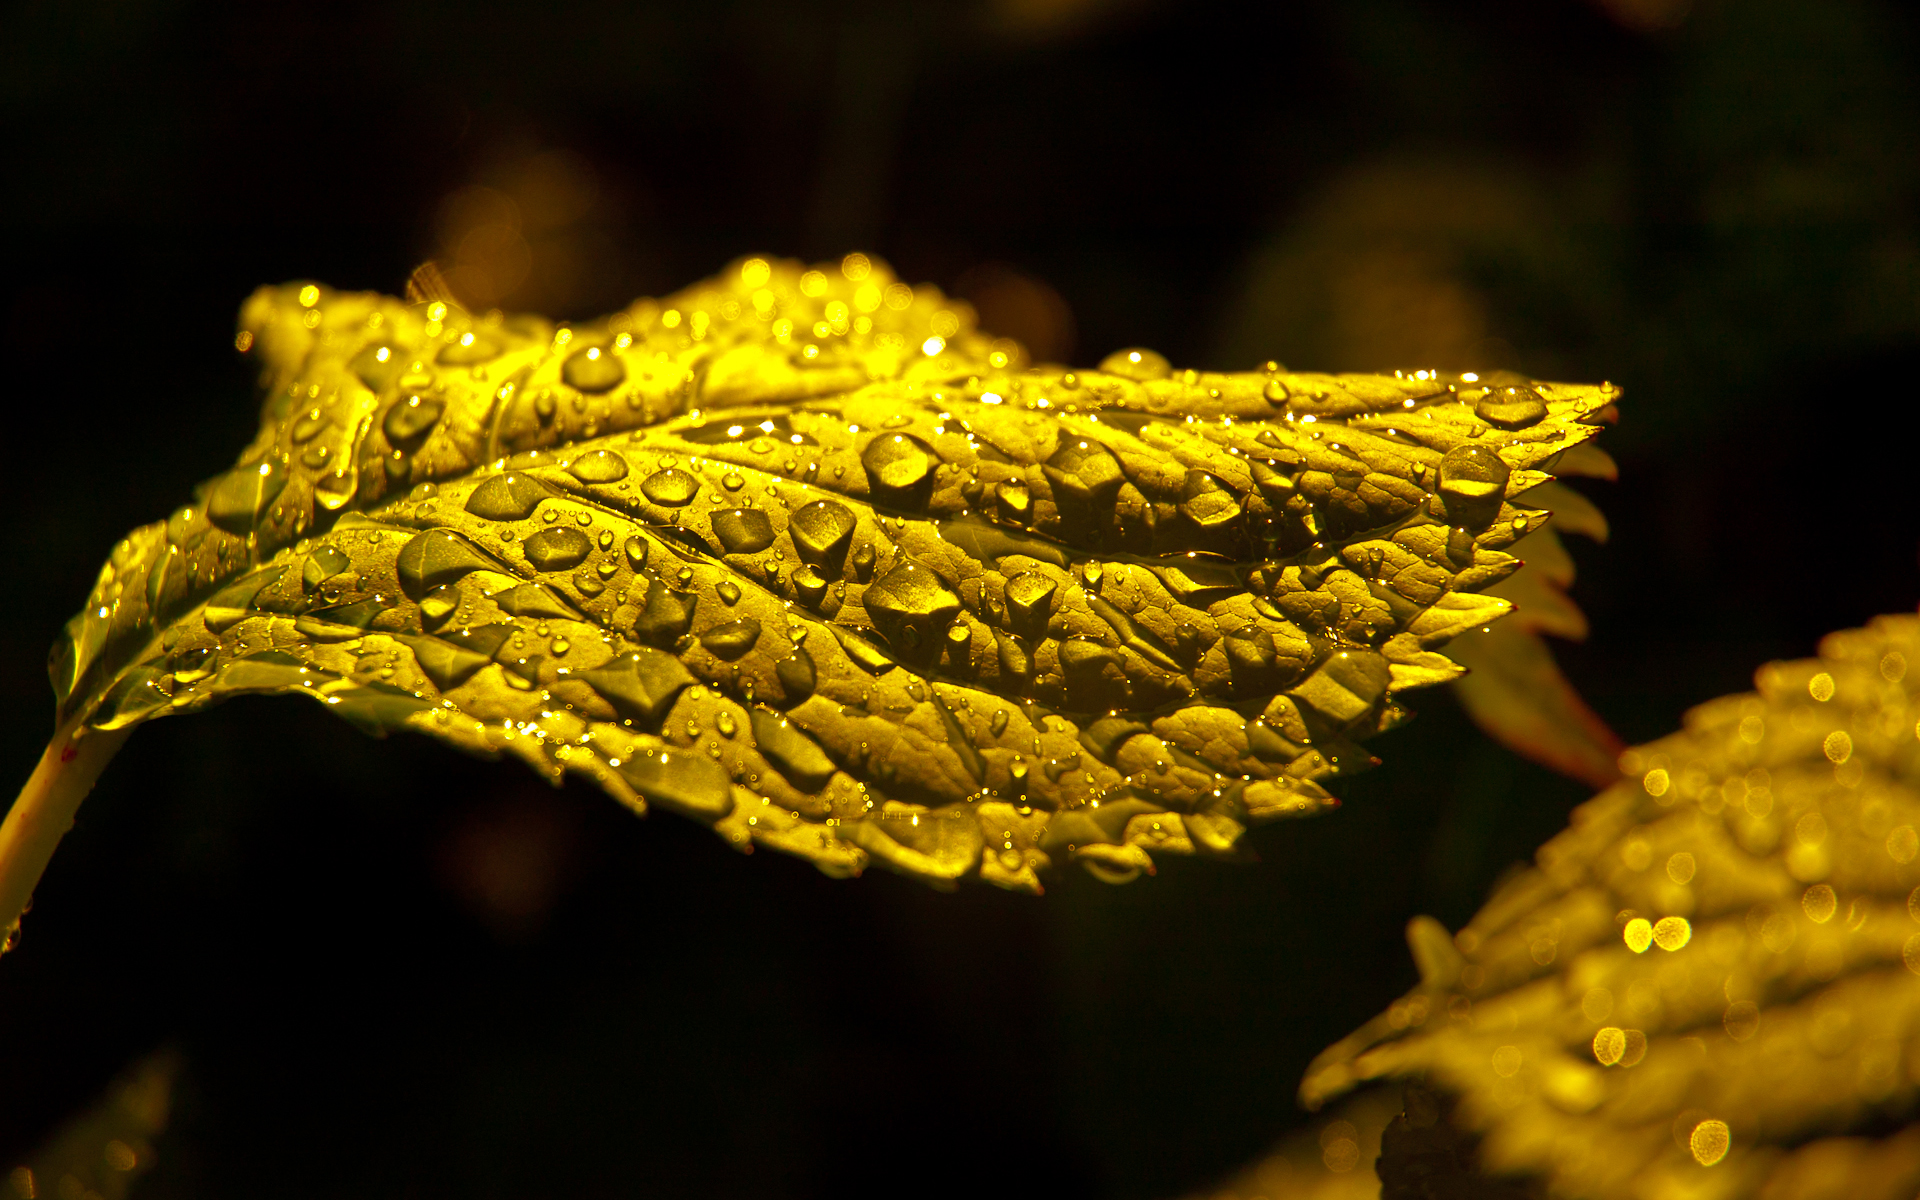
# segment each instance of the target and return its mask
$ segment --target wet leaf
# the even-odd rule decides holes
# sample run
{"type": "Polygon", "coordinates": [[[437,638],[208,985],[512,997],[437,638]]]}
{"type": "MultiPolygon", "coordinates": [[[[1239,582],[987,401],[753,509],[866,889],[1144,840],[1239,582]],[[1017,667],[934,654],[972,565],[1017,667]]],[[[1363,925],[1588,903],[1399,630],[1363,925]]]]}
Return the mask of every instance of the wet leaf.
{"type": "Polygon", "coordinates": [[[1549,479],[1542,468],[1590,437],[1612,389],[1535,383],[1504,409],[1453,377],[1177,372],[1151,351],[1121,352],[1089,372],[1029,366],[1020,347],[973,330],[967,309],[858,255],[831,269],[749,259],[682,293],[576,326],[300,285],[261,290],[246,305],[240,342],[260,358],[268,399],[257,440],[189,505],[121,542],[53,661],[63,714],[110,730],[255,692],[305,694],[372,733],[410,728],[480,754],[517,756],[550,779],[582,774],[637,810],[655,804],[709,824],[738,847],[773,846],[845,875],[876,862],[941,885],[964,876],[1036,891],[1041,870],[1071,858],[1116,881],[1151,869],[1153,851],[1235,857],[1247,824],[1328,807],[1320,781],[1372,762],[1355,742],[1404,718],[1396,694],[1459,674],[1438,648],[1509,607],[1479,593],[1519,566],[1509,548],[1548,518],[1515,498],[1549,479]]]}
{"type": "Polygon", "coordinates": [[[1683,731],[1624,755],[1627,778],[1575,811],[1571,827],[1539,850],[1536,867],[1507,882],[1455,938],[1427,917],[1408,928],[1423,983],[1311,1065],[1301,1097],[1315,1106],[1364,1081],[1419,1077],[1459,1098],[1450,1119],[1479,1142],[1486,1171],[1542,1180],[1553,1194],[1606,1198],[1672,1193],[1706,1197],[1910,1196],[1920,1184],[1920,1127],[1898,1131],[1920,1094],[1920,765],[1920,618],[1904,614],[1825,638],[1818,658],[1762,667],[1755,693],[1725,697],[1690,711],[1683,731]]]}

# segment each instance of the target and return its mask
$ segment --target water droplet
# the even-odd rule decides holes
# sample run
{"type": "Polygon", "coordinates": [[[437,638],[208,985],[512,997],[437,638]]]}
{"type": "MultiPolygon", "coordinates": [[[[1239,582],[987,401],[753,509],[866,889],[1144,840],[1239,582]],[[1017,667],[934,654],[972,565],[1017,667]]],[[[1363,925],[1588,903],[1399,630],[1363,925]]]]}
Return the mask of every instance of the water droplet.
{"type": "Polygon", "coordinates": [[[430,590],[452,582],[475,570],[498,570],[499,564],[482,554],[464,539],[449,531],[436,529],[423,532],[410,540],[397,557],[396,570],[401,586],[408,596],[417,600],[430,590]]]}
{"type": "Polygon", "coordinates": [[[626,478],[630,468],[624,457],[609,449],[600,449],[589,452],[574,459],[567,468],[570,474],[583,483],[592,484],[608,484],[626,478]]]}
{"type": "Polygon", "coordinates": [[[626,379],[626,369],[619,356],[608,349],[598,346],[588,346],[571,354],[562,367],[562,378],[565,383],[581,392],[597,394],[611,390],[626,379]]]}
{"type": "Polygon", "coordinates": [[[1032,674],[1031,655],[1017,637],[1003,632],[996,632],[997,647],[999,663],[1002,674],[1017,682],[1024,683],[1032,674]]]}
{"type": "Polygon", "coordinates": [[[285,467],[275,458],[262,463],[239,466],[230,471],[215,484],[208,497],[206,515],[209,522],[223,531],[244,537],[254,530],[262,517],[280,495],[285,486],[287,478],[285,467]]]}
{"type": "Polygon", "coordinates": [[[1190,470],[1186,476],[1180,510],[1186,517],[1203,530],[1214,530],[1230,525],[1241,517],[1243,510],[1236,495],[1217,478],[1203,471],[1190,470]]]}
{"type": "Polygon", "coordinates": [[[1464,445],[1449,451],[1440,462],[1438,490],[1445,506],[1449,520],[1460,527],[1483,528],[1497,516],[1511,470],[1493,449],[1484,445],[1464,445]]]}
{"type": "Polygon", "coordinates": [[[1164,356],[1152,350],[1141,348],[1128,348],[1109,355],[1100,362],[1099,369],[1107,373],[1141,381],[1147,381],[1167,378],[1172,372],[1171,364],[1164,356]]]}
{"type": "Polygon", "coordinates": [[[681,507],[692,501],[699,489],[699,483],[691,474],[670,467],[656,472],[641,483],[641,490],[646,499],[656,504],[671,507],[681,507]]]}
{"type": "Polygon", "coordinates": [[[446,584],[429,591],[417,601],[424,627],[430,631],[437,629],[446,623],[458,609],[461,598],[457,585],[446,584]]]}
{"type": "Polygon", "coordinates": [[[811,566],[803,566],[793,572],[790,578],[797,597],[810,607],[817,608],[823,600],[827,591],[829,581],[811,566]]]}
{"type": "Polygon", "coordinates": [[[646,602],[634,628],[635,636],[655,646],[670,646],[688,631],[697,603],[697,597],[694,593],[670,590],[660,579],[650,581],[646,602]]]}
{"type": "Polygon", "coordinates": [[[816,686],[816,669],[812,658],[805,649],[796,644],[790,657],[780,660],[775,666],[775,674],[784,695],[784,707],[791,707],[800,703],[812,695],[816,686]]]}
{"type": "Polygon", "coordinates": [[[1541,396],[1533,388],[1523,385],[1493,387],[1476,403],[1475,412],[1480,419],[1502,430],[1515,430],[1530,427],[1545,418],[1548,410],[1541,396]]]}
{"type": "Polygon", "coordinates": [[[532,477],[519,472],[508,472],[487,478],[471,493],[465,505],[466,512],[484,519],[498,521],[522,520],[529,516],[549,494],[545,486],[532,477]]]}
{"type": "Polygon", "coordinates": [[[306,590],[310,592],[322,583],[348,569],[352,562],[347,555],[332,545],[321,545],[309,555],[302,572],[303,583],[306,590]]]}
{"type": "Polygon", "coordinates": [[[399,400],[388,408],[382,420],[382,428],[390,445],[411,454],[417,450],[443,415],[444,405],[441,400],[414,395],[399,400]]]}
{"type": "Polygon", "coordinates": [[[735,472],[728,472],[721,479],[723,487],[729,491],[738,491],[744,484],[744,478],[735,472]]]}
{"type": "Polygon", "coordinates": [[[904,652],[937,646],[939,639],[960,611],[960,600],[931,569],[908,562],[902,562],[874,581],[864,593],[863,604],[869,617],[891,645],[904,652]]]}
{"type": "Polygon", "coordinates": [[[724,604],[731,606],[736,605],[741,596],[741,589],[730,580],[723,580],[716,587],[716,592],[724,604]]]}
{"type": "Polygon", "coordinates": [[[587,535],[576,529],[568,527],[556,527],[542,530],[528,537],[523,544],[522,548],[528,562],[538,570],[545,572],[553,572],[569,570],[585,560],[592,551],[592,543],[587,535]]]}
{"type": "Polygon", "coordinates": [[[624,717],[657,730],[681,690],[694,684],[694,678],[675,656],[651,648],[642,648],[634,652],[619,656],[604,666],[578,673],[583,679],[624,717]]]}
{"type": "Polygon", "coordinates": [[[295,444],[301,444],[311,439],[330,424],[330,420],[321,408],[315,407],[304,411],[293,423],[289,432],[290,441],[295,444]]]}
{"type": "Polygon", "coordinates": [[[1005,709],[996,709],[991,718],[989,725],[991,733],[996,737],[1003,735],[1009,723],[1009,712],[1005,709]]]}
{"type": "Polygon", "coordinates": [[[401,637],[402,641],[411,649],[422,672],[443,693],[457,688],[492,661],[490,652],[485,653],[441,639],[425,637],[401,637]]]}
{"type": "Polygon", "coordinates": [[[876,502],[909,509],[923,508],[930,494],[934,468],[940,459],[927,444],[910,435],[896,433],[873,438],[862,453],[862,464],[868,476],[870,488],[876,502]]]}
{"type": "Polygon", "coordinates": [[[1052,602],[1057,590],[1055,581],[1036,572],[1024,572],[1009,580],[1005,590],[1009,618],[1016,626],[1028,631],[1043,629],[1052,612],[1052,602]]]}
{"type": "Polygon", "coordinates": [[[809,792],[817,792],[829,782],[836,770],[835,765],[816,741],[788,719],[764,709],[756,708],[749,713],[756,747],[767,760],[797,787],[809,792]]]}
{"type": "Polygon", "coordinates": [[[1104,445],[1089,439],[1069,436],[1062,441],[1043,467],[1043,472],[1051,487],[1056,504],[1067,521],[1091,521],[1104,516],[1125,480],[1118,461],[1104,445]]]}
{"type": "Polygon", "coordinates": [[[855,515],[844,505],[832,500],[820,500],[808,504],[794,511],[788,521],[789,534],[802,561],[822,569],[829,575],[836,576],[840,574],[856,523],[855,515]]]}
{"type": "Polygon", "coordinates": [[[700,642],[709,652],[726,661],[732,662],[744,656],[756,645],[761,634],[761,624],[750,617],[715,626],[700,635],[700,642]]]}
{"type": "Polygon", "coordinates": [[[436,361],[444,365],[469,366],[485,363],[500,356],[505,351],[505,344],[482,333],[467,333],[461,335],[457,340],[444,346],[436,356],[436,361]]]}
{"type": "Polygon", "coordinates": [[[628,537],[624,544],[624,550],[628,563],[636,572],[643,567],[647,561],[651,543],[637,535],[628,537]]]}
{"type": "Polygon", "coordinates": [[[995,486],[995,503],[1000,515],[1004,519],[1024,524],[1031,518],[1032,512],[1031,496],[1029,490],[1024,484],[1016,482],[1002,482],[995,486]]]}
{"type": "Polygon", "coordinates": [[[755,553],[771,545],[775,536],[771,523],[765,513],[757,509],[742,508],[715,512],[711,518],[713,532],[729,554],[755,553]]]}

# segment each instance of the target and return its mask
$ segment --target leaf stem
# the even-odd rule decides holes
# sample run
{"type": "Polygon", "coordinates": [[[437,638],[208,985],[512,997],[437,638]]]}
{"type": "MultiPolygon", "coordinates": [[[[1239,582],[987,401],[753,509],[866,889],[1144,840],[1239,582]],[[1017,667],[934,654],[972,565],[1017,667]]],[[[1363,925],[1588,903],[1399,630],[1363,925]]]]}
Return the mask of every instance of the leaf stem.
{"type": "Polygon", "coordinates": [[[78,808],[105,767],[131,732],[131,727],[109,731],[88,728],[78,716],[57,732],[0,826],[0,954],[12,943],[15,928],[64,833],[73,825],[78,808]]]}

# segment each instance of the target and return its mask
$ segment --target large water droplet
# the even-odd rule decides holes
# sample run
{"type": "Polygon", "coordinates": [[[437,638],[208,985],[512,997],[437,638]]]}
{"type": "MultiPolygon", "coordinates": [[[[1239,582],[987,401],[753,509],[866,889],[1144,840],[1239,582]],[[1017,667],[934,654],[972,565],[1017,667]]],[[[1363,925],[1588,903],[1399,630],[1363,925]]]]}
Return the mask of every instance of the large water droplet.
{"type": "Polygon", "coordinates": [[[1484,445],[1470,444],[1457,447],[1446,454],[1440,462],[1438,488],[1450,521],[1457,525],[1481,528],[1491,523],[1498,515],[1511,470],[1493,449],[1484,445]]]}
{"type": "Polygon", "coordinates": [[[491,662],[491,655],[436,638],[426,637],[401,637],[402,641],[412,650],[422,672],[444,693],[458,687],[491,662]]]}
{"type": "Polygon", "coordinates": [[[1203,530],[1213,530],[1227,526],[1239,519],[1243,511],[1238,499],[1221,481],[1206,472],[1190,469],[1185,480],[1180,511],[1203,530]]]}
{"type": "Polygon", "coordinates": [[[934,469],[940,459],[927,444],[910,435],[894,433],[875,437],[862,452],[862,464],[867,473],[872,494],[877,503],[912,509],[923,508],[930,496],[934,469]]]}
{"type": "Polygon", "coordinates": [[[717,657],[729,662],[737,660],[752,650],[757,643],[761,634],[761,624],[756,620],[749,617],[712,627],[700,635],[701,645],[717,657]]]}
{"type": "Polygon", "coordinates": [[[306,591],[312,591],[325,581],[348,569],[352,563],[347,555],[334,546],[323,544],[311,552],[303,568],[302,577],[306,591]]]}
{"type": "Polygon", "coordinates": [[[837,577],[842,571],[846,554],[856,525],[854,514],[844,505],[832,500],[820,500],[808,504],[794,511],[788,520],[788,530],[799,556],[804,562],[823,569],[828,575],[837,577]]]}
{"type": "Polygon", "coordinates": [[[752,727],[759,752],[795,786],[809,793],[816,793],[828,783],[837,768],[817,742],[787,719],[764,709],[756,708],[749,713],[752,727]]]}
{"type": "Polygon", "coordinates": [[[670,646],[688,631],[698,599],[695,593],[670,590],[660,579],[650,580],[647,597],[642,611],[635,624],[635,636],[655,646],[670,646]]]}
{"type": "Polygon", "coordinates": [[[803,566],[793,572],[790,578],[796,597],[809,607],[817,609],[824,602],[830,581],[812,566],[803,566]]]}
{"type": "Polygon", "coordinates": [[[999,514],[1003,519],[1024,525],[1032,516],[1031,493],[1023,483],[1013,482],[1003,482],[995,485],[994,500],[999,514]]]}
{"type": "Polygon", "coordinates": [[[699,482],[692,475],[677,469],[671,468],[655,472],[641,483],[641,490],[646,499],[656,504],[669,507],[681,507],[692,501],[699,489],[699,482]]]}
{"type": "Polygon", "coordinates": [[[867,614],[891,646],[903,652],[918,655],[937,650],[941,637],[961,609],[960,600],[931,569],[903,561],[868,586],[862,599],[867,614]]]}
{"type": "Polygon", "coordinates": [[[1171,364],[1163,355],[1149,349],[1139,348],[1128,348],[1109,355],[1100,362],[1099,369],[1104,372],[1142,381],[1168,378],[1172,371],[1171,364]]]}
{"type": "Polygon", "coordinates": [[[771,545],[775,536],[771,523],[765,513],[757,509],[740,508],[712,513],[711,521],[713,532],[728,554],[755,553],[771,545]]]}
{"type": "Polygon", "coordinates": [[[569,570],[585,560],[592,551],[592,541],[584,532],[572,527],[554,527],[544,529],[528,537],[523,544],[523,551],[528,562],[541,572],[555,572],[569,570]]]}
{"type": "Polygon", "coordinates": [[[530,618],[578,619],[578,614],[550,589],[536,583],[525,583],[492,595],[488,598],[503,612],[516,616],[530,618]]]}
{"type": "Polygon", "coordinates": [[[430,631],[440,629],[457,611],[462,598],[457,585],[447,584],[430,590],[417,601],[421,613],[423,626],[430,631]]]}
{"type": "Polygon", "coordinates": [[[444,404],[441,400],[415,395],[396,402],[387,409],[382,421],[382,428],[390,445],[408,453],[416,451],[444,413],[444,404]]]}
{"type": "Polygon", "coordinates": [[[1475,413],[1481,419],[1502,430],[1515,430],[1530,427],[1545,418],[1548,410],[1542,398],[1534,389],[1523,384],[1491,387],[1476,404],[1475,413]]]}
{"type": "Polygon", "coordinates": [[[1062,441],[1043,467],[1043,473],[1051,486],[1056,503],[1069,520],[1089,519],[1110,507],[1125,479],[1117,460],[1105,446],[1089,439],[1069,436],[1062,441]]]}
{"type": "Polygon", "coordinates": [[[1052,602],[1058,587],[1054,580],[1036,572],[1025,572],[1015,576],[1007,583],[1005,591],[1009,618],[1012,624],[1023,632],[1031,634],[1043,631],[1052,609],[1052,602]]]}
{"type": "Polygon", "coordinates": [[[626,477],[629,472],[629,466],[625,458],[612,450],[598,449],[579,456],[570,463],[567,469],[577,479],[586,484],[604,484],[616,482],[626,477]]]}
{"type": "Polygon", "coordinates": [[[355,354],[349,363],[349,368],[375,393],[381,393],[402,368],[404,351],[388,342],[376,341],[367,345],[355,354]]]}
{"type": "Polygon", "coordinates": [[[637,535],[628,537],[624,544],[624,552],[628,562],[633,570],[637,571],[644,566],[648,559],[650,548],[650,542],[637,535]]]}
{"type": "Polygon", "coordinates": [[[471,493],[465,505],[466,512],[484,519],[499,521],[519,520],[527,518],[549,494],[548,489],[533,477],[517,471],[511,471],[487,478],[471,493]]]}
{"type": "Polygon", "coordinates": [[[676,657],[653,648],[642,649],[619,656],[604,666],[578,674],[626,719],[656,731],[680,692],[696,681],[676,657]]]}
{"type": "Polygon", "coordinates": [[[237,467],[220,478],[208,495],[207,518],[215,526],[227,532],[244,537],[253,531],[262,516],[280,495],[285,486],[287,478],[285,467],[276,460],[237,467]]]}
{"type": "Polygon", "coordinates": [[[790,657],[780,660],[775,667],[775,675],[783,693],[782,706],[792,708],[813,695],[817,683],[816,668],[811,655],[802,647],[795,645],[790,657]]]}
{"type": "Polygon", "coordinates": [[[619,385],[626,377],[626,368],[618,355],[603,347],[591,346],[580,349],[568,357],[562,369],[562,380],[570,386],[585,393],[603,393],[619,385]]]}
{"type": "Polygon", "coordinates": [[[435,529],[418,534],[403,547],[396,560],[396,570],[403,589],[409,597],[418,600],[431,589],[454,581],[475,570],[497,570],[499,566],[458,535],[446,530],[435,529]]]}

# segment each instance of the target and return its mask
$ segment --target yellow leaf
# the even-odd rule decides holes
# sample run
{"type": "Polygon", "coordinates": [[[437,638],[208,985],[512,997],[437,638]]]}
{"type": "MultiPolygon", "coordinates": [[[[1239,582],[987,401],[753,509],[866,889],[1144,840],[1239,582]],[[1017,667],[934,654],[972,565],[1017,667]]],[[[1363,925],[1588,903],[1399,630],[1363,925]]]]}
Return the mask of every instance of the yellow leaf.
{"type": "Polygon", "coordinates": [[[976,874],[1002,886],[1038,891],[1041,872],[1070,858],[1111,879],[1150,871],[1154,851],[1232,856],[1248,821],[1317,811],[1331,802],[1315,781],[1372,763],[1354,742],[1406,717],[1388,693],[1445,677],[1420,655],[1504,612],[1507,602],[1470,596],[1518,567],[1508,548],[1545,518],[1510,501],[1545,478],[1539,469],[1591,436],[1612,389],[1517,383],[1506,409],[1434,372],[1371,376],[1177,371],[1151,351],[1120,352],[1092,371],[1030,366],[1021,347],[973,329],[968,309],[861,256],[858,271],[749,258],[686,291],[581,324],[462,311],[423,286],[416,302],[303,284],[260,290],[241,318],[268,394],[258,438],[190,504],[117,546],[53,663],[63,722],[113,732],[252,692],[305,695],[374,734],[407,728],[483,755],[513,754],[550,779],[583,775],[637,810],[656,804],[707,824],[742,850],[763,844],[848,875],[874,861],[938,884],[976,874]],[[1419,647],[1391,664],[1381,647],[1406,635],[1419,647]]]}
{"type": "MultiPolygon", "coordinates": [[[[1713,1195],[1828,1196],[1843,1183],[1861,1195],[1910,1195],[1920,1182],[1920,1132],[1879,1132],[1911,1115],[1920,1087],[1909,1065],[1920,1054],[1919,797],[1912,774],[1920,746],[1920,618],[1901,614],[1825,638],[1817,660],[1771,664],[1756,673],[1757,692],[1717,699],[1688,713],[1683,731],[1622,755],[1623,779],[1574,812],[1571,826],[1539,850],[1536,867],[1504,884],[1456,937],[1459,971],[1424,972],[1420,987],[1313,1062],[1300,1093],[1314,1107],[1361,1083],[1418,1078],[1456,1100],[1449,1119],[1479,1150],[1487,1173],[1535,1178],[1553,1192],[1608,1199],[1707,1187],[1713,1195]],[[1846,755],[1828,751],[1834,733],[1849,735],[1846,755]]],[[[1415,954],[1435,958],[1423,932],[1415,954]]]]}

